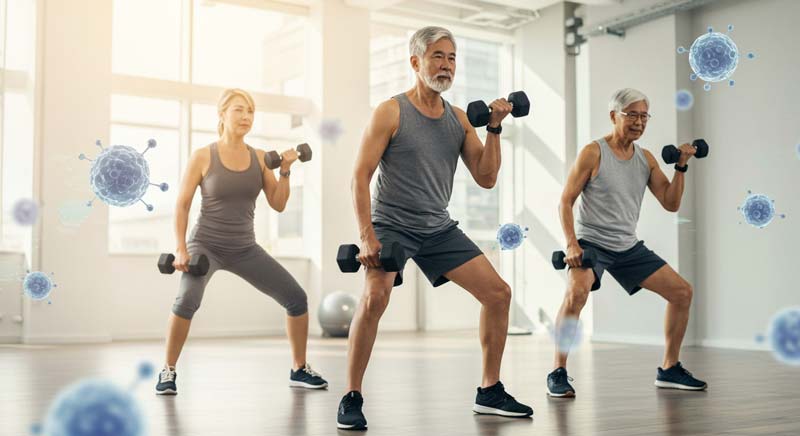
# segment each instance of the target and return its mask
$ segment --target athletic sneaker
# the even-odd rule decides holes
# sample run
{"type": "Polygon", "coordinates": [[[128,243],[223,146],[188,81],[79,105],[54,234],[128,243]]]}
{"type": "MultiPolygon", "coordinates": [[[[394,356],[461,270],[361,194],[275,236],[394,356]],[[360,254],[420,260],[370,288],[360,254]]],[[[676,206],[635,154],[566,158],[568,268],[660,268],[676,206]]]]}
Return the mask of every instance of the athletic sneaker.
{"type": "Polygon", "coordinates": [[[703,390],[707,388],[707,383],[696,378],[678,362],[677,364],[665,370],[659,367],[657,370],[657,377],[654,385],[661,388],[666,388],[686,390],[703,390]]]}
{"type": "Polygon", "coordinates": [[[289,387],[298,387],[312,389],[325,389],[328,385],[327,381],[322,378],[318,373],[311,369],[310,365],[307,364],[296,371],[290,369],[290,380],[289,387]]]}
{"type": "Polygon", "coordinates": [[[352,430],[367,430],[367,422],[365,417],[362,412],[363,398],[359,391],[351,391],[344,396],[340,402],[337,415],[337,426],[339,429],[352,430]]]}
{"type": "Polygon", "coordinates": [[[528,417],[533,414],[533,410],[529,406],[519,403],[511,395],[506,392],[502,383],[499,381],[494,385],[486,389],[478,387],[475,403],[473,407],[473,412],[480,414],[490,414],[508,417],[528,417]]]}
{"type": "Polygon", "coordinates": [[[156,395],[176,395],[177,391],[176,382],[177,374],[173,367],[166,367],[160,372],[158,382],[156,386],[156,395]]]}
{"type": "Polygon", "coordinates": [[[569,377],[565,368],[560,367],[547,375],[547,383],[548,395],[555,397],[575,397],[575,390],[569,382],[574,380],[570,377],[569,377]]]}

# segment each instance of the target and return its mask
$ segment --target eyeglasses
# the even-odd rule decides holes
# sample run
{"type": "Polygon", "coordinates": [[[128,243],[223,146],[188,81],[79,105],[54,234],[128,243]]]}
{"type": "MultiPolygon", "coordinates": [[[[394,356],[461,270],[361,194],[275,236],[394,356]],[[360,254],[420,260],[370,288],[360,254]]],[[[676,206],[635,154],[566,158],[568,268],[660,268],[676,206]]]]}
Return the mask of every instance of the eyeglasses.
{"type": "Polygon", "coordinates": [[[629,113],[621,111],[619,113],[625,116],[627,120],[631,121],[635,121],[637,118],[639,119],[644,123],[648,122],[652,115],[648,113],[643,113],[631,112],[629,113]]]}

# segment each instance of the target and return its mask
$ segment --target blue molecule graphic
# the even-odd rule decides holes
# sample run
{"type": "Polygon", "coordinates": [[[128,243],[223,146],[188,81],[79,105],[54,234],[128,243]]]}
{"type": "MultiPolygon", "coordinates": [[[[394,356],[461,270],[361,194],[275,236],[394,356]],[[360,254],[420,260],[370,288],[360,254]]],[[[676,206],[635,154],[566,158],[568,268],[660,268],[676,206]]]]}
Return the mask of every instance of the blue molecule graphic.
{"type": "MultiPolygon", "coordinates": [[[[48,436],[143,436],[146,431],[146,424],[142,410],[131,392],[125,390],[106,380],[89,378],[68,386],[59,393],[50,405],[41,429],[42,433],[48,436]]],[[[139,365],[137,381],[152,375],[153,364],[143,363],[139,365]]],[[[136,387],[135,381],[130,391],[136,387]]]]}
{"type": "Polygon", "coordinates": [[[795,152],[798,159],[800,159],[800,143],[797,143],[795,147],[795,152]]]}
{"type": "MultiPolygon", "coordinates": [[[[740,54],[737,46],[728,34],[733,30],[733,26],[729,25],[727,34],[716,32],[709,26],[707,33],[698,37],[693,43],[688,51],[690,66],[693,72],[690,76],[691,80],[701,79],[705,81],[704,90],[709,91],[712,83],[727,80],[733,75],[738,65],[740,54]]],[[[682,46],[678,48],[678,53],[687,53],[686,49],[682,46]]],[[[747,59],[755,59],[754,53],[747,53],[747,59]]],[[[729,80],[729,85],[734,87],[734,80],[729,80]]]]}
{"type": "Polygon", "coordinates": [[[16,223],[21,226],[30,226],[34,225],[38,217],[38,205],[34,200],[27,198],[23,198],[15,201],[13,208],[13,218],[16,223]]]}
{"type": "Polygon", "coordinates": [[[694,99],[693,95],[690,90],[682,89],[676,92],[675,100],[676,108],[680,111],[687,111],[692,108],[694,103],[694,99]]]}
{"type": "MultiPolygon", "coordinates": [[[[772,222],[776,214],[775,212],[774,201],[767,196],[762,194],[754,194],[750,190],[744,202],[738,209],[747,223],[757,228],[763,228],[772,222]]],[[[781,214],[780,217],[785,219],[785,215],[781,214]]]]}
{"type": "Polygon", "coordinates": [[[774,356],[778,361],[791,365],[800,366],[800,307],[793,307],[784,309],[777,313],[772,319],[767,337],[774,356]]]}
{"type": "Polygon", "coordinates": [[[40,271],[33,271],[26,274],[23,280],[23,291],[25,295],[34,300],[38,301],[47,299],[52,291],[57,286],[52,279],[52,274],[48,275],[40,271]]]}
{"type": "Polygon", "coordinates": [[[582,323],[579,319],[571,317],[566,317],[557,324],[555,329],[553,332],[553,336],[557,349],[561,353],[568,353],[572,350],[579,347],[583,337],[583,332],[582,323]]]}
{"type": "Polygon", "coordinates": [[[496,238],[501,247],[502,250],[511,250],[520,246],[526,237],[525,233],[529,230],[527,227],[523,228],[516,224],[510,222],[499,227],[496,238]]]}
{"type": "Polygon", "coordinates": [[[339,138],[344,132],[341,121],[337,119],[323,119],[319,125],[318,130],[319,135],[325,142],[332,143],[336,143],[339,138]]]}
{"type": "MultiPolygon", "coordinates": [[[[150,183],[149,165],[143,156],[151,148],[156,147],[156,141],[150,138],[144,151],[139,153],[133,147],[122,145],[115,145],[109,148],[103,148],[100,141],[96,141],[96,145],[101,148],[101,152],[94,160],[90,159],[83,154],[79,154],[79,159],[93,161],[90,172],[90,184],[95,195],[105,203],[112,206],[125,207],[140,201],[145,205],[148,211],[153,211],[153,206],[144,202],[142,197],[150,185],[157,186],[163,191],[168,191],[168,183],[162,183],[158,185],[150,183]]],[[[91,206],[93,199],[86,204],[91,206]]]]}

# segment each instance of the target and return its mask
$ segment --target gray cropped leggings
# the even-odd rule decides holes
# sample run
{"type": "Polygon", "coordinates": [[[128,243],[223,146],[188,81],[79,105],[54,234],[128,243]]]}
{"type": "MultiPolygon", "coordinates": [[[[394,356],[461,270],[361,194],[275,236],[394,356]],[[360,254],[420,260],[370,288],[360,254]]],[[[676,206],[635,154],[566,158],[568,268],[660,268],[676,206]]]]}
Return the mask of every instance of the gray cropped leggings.
{"type": "Polygon", "coordinates": [[[191,319],[199,307],[205,290],[206,285],[216,271],[222,269],[237,275],[249,282],[258,290],[274,299],[285,308],[289,316],[298,316],[307,313],[307,296],[305,292],[288,271],[284,268],[260,246],[255,245],[234,254],[223,254],[216,250],[212,250],[200,243],[193,241],[187,244],[189,255],[204,254],[208,257],[210,266],[208,272],[205,276],[194,276],[187,273],[182,273],[179,289],[172,311],[176,315],[185,319],[191,319]]]}

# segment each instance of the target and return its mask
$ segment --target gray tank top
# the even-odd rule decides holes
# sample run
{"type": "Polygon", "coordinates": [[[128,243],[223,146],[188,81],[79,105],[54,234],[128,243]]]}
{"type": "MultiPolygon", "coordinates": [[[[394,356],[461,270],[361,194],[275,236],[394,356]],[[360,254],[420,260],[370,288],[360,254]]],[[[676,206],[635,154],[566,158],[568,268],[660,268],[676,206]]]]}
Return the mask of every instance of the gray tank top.
{"type": "Polygon", "coordinates": [[[584,188],[578,204],[578,212],[576,218],[576,236],[601,246],[612,251],[624,251],[631,248],[637,243],[636,228],[640,212],[643,196],[649,180],[650,172],[648,161],[641,148],[635,144],[633,157],[627,161],[617,158],[604,138],[594,141],[599,144],[601,158],[597,175],[589,180],[584,188]]]}
{"type": "Polygon", "coordinates": [[[404,93],[392,97],[398,102],[400,111],[399,126],[395,135],[389,142],[379,164],[379,172],[372,201],[372,218],[374,222],[395,225],[427,236],[457,223],[450,218],[447,208],[452,192],[454,175],[465,138],[464,128],[448,102],[443,99],[444,111],[442,116],[434,119],[424,115],[410,102],[404,93]]]}
{"type": "Polygon", "coordinates": [[[262,172],[254,149],[248,146],[251,161],[249,167],[242,171],[234,171],[227,168],[221,163],[216,142],[210,145],[210,167],[200,183],[202,197],[200,214],[189,240],[226,252],[235,251],[255,245],[254,224],[254,216],[255,202],[263,186],[262,172]]]}

